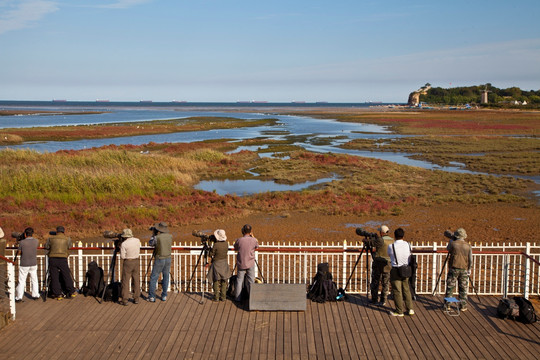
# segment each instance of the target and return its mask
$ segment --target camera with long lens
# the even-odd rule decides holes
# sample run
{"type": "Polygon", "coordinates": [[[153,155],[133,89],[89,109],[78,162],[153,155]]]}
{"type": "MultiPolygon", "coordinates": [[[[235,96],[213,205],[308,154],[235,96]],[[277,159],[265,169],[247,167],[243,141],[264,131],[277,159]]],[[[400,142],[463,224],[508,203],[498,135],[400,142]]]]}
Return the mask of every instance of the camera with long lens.
{"type": "Polygon", "coordinates": [[[20,241],[24,239],[25,237],[25,236],[24,232],[12,232],[11,237],[16,239],[16,241],[20,241]]]}
{"type": "Polygon", "coordinates": [[[374,242],[377,238],[378,234],[369,232],[361,228],[356,228],[356,234],[365,238],[362,240],[364,244],[364,247],[368,249],[369,250],[371,250],[374,245],[374,242]]]}
{"type": "Polygon", "coordinates": [[[211,235],[206,234],[201,231],[195,230],[193,230],[192,233],[193,236],[198,237],[199,237],[202,245],[207,247],[209,242],[212,243],[216,241],[215,237],[213,234],[211,235]]]}
{"type": "Polygon", "coordinates": [[[369,239],[378,237],[376,233],[371,233],[367,231],[362,228],[356,228],[356,234],[360,236],[362,236],[369,239]]]}
{"type": "Polygon", "coordinates": [[[119,246],[124,239],[121,235],[122,235],[122,232],[118,232],[107,230],[103,232],[103,237],[111,240],[114,241],[114,244],[117,249],[119,249],[119,246]]]}

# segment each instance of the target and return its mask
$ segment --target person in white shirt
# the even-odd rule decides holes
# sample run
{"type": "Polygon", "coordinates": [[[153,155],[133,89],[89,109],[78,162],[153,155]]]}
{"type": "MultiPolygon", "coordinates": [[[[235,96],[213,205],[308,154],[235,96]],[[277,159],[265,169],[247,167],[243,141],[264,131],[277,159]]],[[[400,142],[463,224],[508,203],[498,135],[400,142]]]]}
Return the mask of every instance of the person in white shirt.
{"type": "Polygon", "coordinates": [[[140,284],[140,264],[139,259],[141,243],[139,239],[134,237],[131,229],[124,229],[121,236],[124,239],[120,246],[120,256],[122,260],[122,277],[121,281],[122,285],[122,305],[128,305],[130,294],[130,283],[133,278],[134,303],[138,305],[141,291],[140,284]]]}
{"type": "Polygon", "coordinates": [[[391,311],[391,315],[402,317],[404,316],[404,304],[409,316],[414,314],[412,297],[409,286],[409,277],[404,277],[400,275],[399,267],[409,265],[409,260],[411,253],[410,244],[403,240],[404,236],[404,231],[401,227],[394,231],[395,242],[388,246],[387,252],[391,259],[392,269],[390,273],[390,278],[395,305],[395,311],[391,311]]]}

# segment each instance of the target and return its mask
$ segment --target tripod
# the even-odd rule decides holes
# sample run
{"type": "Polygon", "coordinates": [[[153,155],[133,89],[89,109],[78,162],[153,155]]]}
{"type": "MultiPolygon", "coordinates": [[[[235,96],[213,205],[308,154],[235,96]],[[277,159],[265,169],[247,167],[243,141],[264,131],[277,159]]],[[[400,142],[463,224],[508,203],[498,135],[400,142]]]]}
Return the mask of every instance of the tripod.
{"type": "Polygon", "coordinates": [[[116,258],[119,246],[119,240],[115,240],[114,243],[114,248],[110,266],[109,269],[109,285],[105,285],[102,294],[100,304],[102,303],[107,289],[107,287],[111,286],[114,282],[114,274],[116,262],[116,258]]]}
{"type": "MultiPolygon", "coordinates": [[[[346,290],[353,275],[361,258],[364,253],[366,253],[366,257],[368,252],[373,256],[373,251],[372,246],[367,243],[368,242],[364,240],[362,249],[350,274],[346,283],[345,288],[338,289],[338,294],[336,300],[340,300],[347,297],[346,290]]],[[[366,258],[366,270],[367,274],[366,283],[366,298],[370,297],[369,296],[370,279],[369,264],[366,258]]]]}
{"type": "Polygon", "coordinates": [[[49,288],[50,279],[49,266],[49,259],[48,255],[45,255],[45,264],[46,272],[44,281],[43,285],[44,289],[44,292],[43,301],[46,302],[48,294],[49,288]]]}
{"type": "MultiPolygon", "coordinates": [[[[192,273],[189,281],[187,285],[186,286],[186,292],[191,289],[192,280],[203,256],[204,254],[205,261],[205,265],[208,263],[207,258],[209,250],[210,249],[206,241],[201,244],[203,244],[203,248],[202,248],[192,273]]],[[[203,304],[204,300],[205,288],[205,286],[202,287],[201,299],[199,303],[199,304],[203,304]]],[[[202,285],[206,285],[206,276],[204,279],[204,284],[202,285]]]]}
{"type": "Polygon", "coordinates": [[[440,280],[445,267],[447,263],[448,259],[450,255],[450,253],[448,253],[446,257],[440,272],[438,276],[438,278],[436,284],[432,293],[432,295],[433,297],[436,291],[437,291],[440,280]]]}

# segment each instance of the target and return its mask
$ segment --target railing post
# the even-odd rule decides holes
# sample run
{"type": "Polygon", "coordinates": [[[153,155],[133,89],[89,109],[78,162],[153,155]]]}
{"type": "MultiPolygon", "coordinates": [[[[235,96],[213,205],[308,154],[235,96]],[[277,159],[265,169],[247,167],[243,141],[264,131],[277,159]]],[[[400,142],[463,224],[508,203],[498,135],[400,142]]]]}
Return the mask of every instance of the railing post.
{"type": "Polygon", "coordinates": [[[436,284],[437,278],[437,259],[438,257],[436,252],[437,250],[437,244],[436,241],[433,245],[432,265],[432,286],[431,284],[432,289],[432,293],[436,291],[435,287],[438,285],[436,284]]]}
{"type": "Polygon", "coordinates": [[[77,252],[78,258],[78,262],[77,281],[78,285],[77,288],[81,288],[82,287],[82,283],[83,265],[83,254],[82,245],[83,245],[81,241],[79,241],[77,245],[79,248],[77,252]]]}
{"type": "Polygon", "coordinates": [[[347,242],[345,239],[343,242],[343,251],[342,270],[342,283],[341,287],[345,287],[347,275],[346,266],[347,268],[347,242]]]}
{"type": "MultiPolygon", "coordinates": [[[[524,284],[524,295],[523,295],[527,300],[529,297],[530,275],[530,261],[529,257],[525,257],[525,263],[524,284]]],[[[530,256],[531,251],[529,242],[527,242],[526,245],[526,249],[525,253],[529,256],[530,256]]]]}
{"type": "Polygon", "coordinates": [[[16,316],[15,295],[15,268],[13,264],[9,262],[6,262],[7,264],[8,285],[9,291],[9,295],[10,311],[12,315],[12,319],[15,320],[16,316]]]}
{"type": "Polygon", "coordinates": [[[509,265],[508,256],[509,258],[508,254],[504,254],[506,255],[503,255],[504,262],[503,267],[503,298],[505,298],[506,300],[508,293],[508,275],[509,277],[508,270],[509,265]]]}
{"type": "Polygon", "coordinates": [[[259,261],[258,256],[258,251],[255,251],[255,260],[256,262],[254,271],[255,275],[256,278],[258,276],[258,272],[259,264],[258,266],[259,261]]]}
{"type": "Polygon", "coordinates": [[[308,253],[306,252],[304,252],[304,283],[305,283],[309,285],[310,283],[310,281],[308,279],[308,253]]]}

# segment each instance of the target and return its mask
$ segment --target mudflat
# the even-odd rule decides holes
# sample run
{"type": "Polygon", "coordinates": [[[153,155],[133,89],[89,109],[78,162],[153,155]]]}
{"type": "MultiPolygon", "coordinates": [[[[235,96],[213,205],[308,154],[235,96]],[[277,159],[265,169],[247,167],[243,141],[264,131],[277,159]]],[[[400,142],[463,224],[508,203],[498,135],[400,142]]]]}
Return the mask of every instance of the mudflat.
{"type": "MultiPolygon", "coordinates": [[[[404,228],[406,240],[414,242],[439,243],[448,241],[442,234],[446,229],[466,228],[470,243],[525,242],[538,242],[540,238],[540,210],[535,207],[528,208],[510,204],[483,204],[479,205],[461,204],[445,204],[433,206],[410,206],[400,215],[381,216],[377,215],[326,215],[318,213],[297,211],[282,213],[254,213],[235,218],[219,219],[212,221],[197,222],[187,225],[173,228],[177,241],[188,241],[195,239],[191,235],[191,230],[201,230],[209,232],[219,228],[225,229],[230,243],[240,236],[241,227],[247,223],[253,226],[255,238],[263,242],[320,242],[358,241],[363,239],[355,234],[356,227],[361,227],[370,232],[376,232],[379,225],[387,224],[392,232],[399,227],[404,228]]],[[[140,232],[141,239],[148,237],[150,233],[140,232]]]]}

